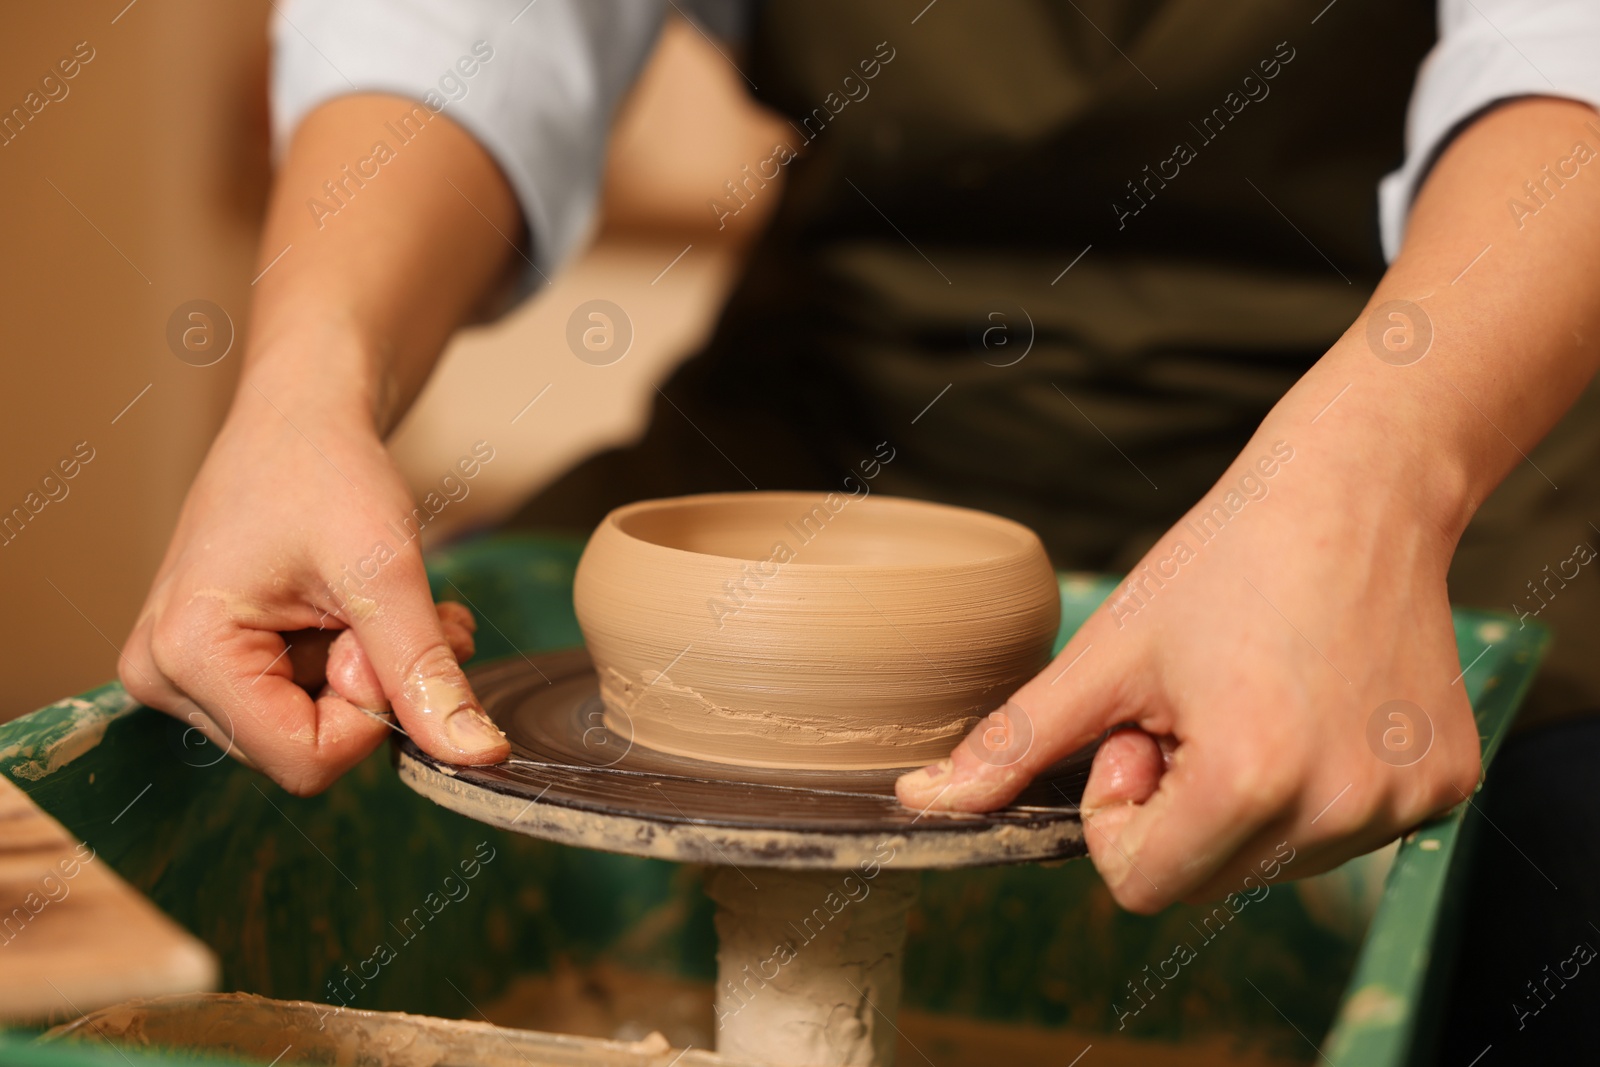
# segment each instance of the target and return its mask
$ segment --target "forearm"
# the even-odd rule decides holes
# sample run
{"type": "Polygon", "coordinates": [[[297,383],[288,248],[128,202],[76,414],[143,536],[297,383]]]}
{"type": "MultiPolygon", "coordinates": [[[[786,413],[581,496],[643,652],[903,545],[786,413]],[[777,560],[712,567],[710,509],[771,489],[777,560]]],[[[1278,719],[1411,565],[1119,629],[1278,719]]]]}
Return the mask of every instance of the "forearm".
{"type": "Polygon", "coordinates": [[[1600,151],[1600,116],[1585,105],[1543,98],[1506,104],[1469,126],[1442,155],[1416,199],[1402,252],[1381,282],[1362,316],[1274,410],[1261,431],[1307,445],[1360,480],[1403,488],[1446,537],[1457,537],[1484,498],[1561,417],[1600,366],[1600,159],[1580,166],[1572,159],[1577,142],[1600,151]],[[1403,348],[1406,328],[1432,329],[1431,343],[1420,360],[1403,348]],[[1410,300],[1422,313],[1379,314],[1385,303],[1410,300]],[[1544,185],[1535,200],[1524,184],[1544,185]],[[1383,330],[1396,331],[1385,346],[1383,330]]]}
{"type": "Polygon", "coordinates": [[[310,114],[297,130],[277,179],[262,242],[238,403],[249,410],[265,395],[285,413],[364,422],[382,435],[392,428],[420,390],[451,332],[470,314],[517,253],[510,242],[521,240],[522,224],[515,196],[493,160],[473,138],[442,114],[432,115],[409,100],[384,95],[354,95],[334,100],[310,114]],[[414,106],[426,119],[401,132],[396,125],[414,106]]]}
{"type": "Polygon", "coordinates": [[[1066,755],[1103,737],[1082,797],[1086,845],[1118,902],[1150,913],[1176,900],[1234,896],[1287,846],[1295,878],[1329,869],[1468,799],[1481,780],[1480,745],[1448,602],[1450,565],[1456,543],[1479,503],[1561,417],[1593,375],[1600,353],[1600,163],[1568,164],[1533,211],[1514,218],[1508,200],[1530,201],[1524,182],[1544,180],[1544,166],[1575,158],[1574,142],[1600,147],[1600,122],[1587,107],[1543,99],[1503,106],[1466,129],[1439,160],[1416,201],[1403,250],[1356,322],[1274,408],[1215,488],[1148,553],[1114,595],[1081,626],[1054,661],[995,713],[1028,726],[1029,744],[999,758],[977,729],[945,762],[900,778],[896,793],[908,807],[990,812],[1013,800],[1028,781],[1066,755]]]}

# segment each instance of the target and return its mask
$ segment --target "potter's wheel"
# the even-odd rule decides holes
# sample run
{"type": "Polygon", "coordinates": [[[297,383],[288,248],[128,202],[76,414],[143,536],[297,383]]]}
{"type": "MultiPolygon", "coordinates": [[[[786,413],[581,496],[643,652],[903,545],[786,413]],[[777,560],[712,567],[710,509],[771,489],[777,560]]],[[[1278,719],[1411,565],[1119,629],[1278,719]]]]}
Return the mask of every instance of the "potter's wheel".
{"type": "Polygon", "coordinates": [[[895,867],[950,868],[1070,858],[1086,853],[1077,806],[1093,753],[1078,753],[1040,777],[1011,806],[999,812],[977,815],[908,811],[893,796],[897,770],[800,771],[726,765],[650,750],[605,727],[594,669],[586,652],[577,649],[530,658],[512,657],[467,671],[488,714],[509,737],[513,756],[498,766],[466,767],[440,763],[405,737],[397,738],[399,775],[410,787],[446,807],[492,825],[566,844],[684,862],[761,867],[840,869],[869,860],[888,842],[896,849],[895,867]]]}

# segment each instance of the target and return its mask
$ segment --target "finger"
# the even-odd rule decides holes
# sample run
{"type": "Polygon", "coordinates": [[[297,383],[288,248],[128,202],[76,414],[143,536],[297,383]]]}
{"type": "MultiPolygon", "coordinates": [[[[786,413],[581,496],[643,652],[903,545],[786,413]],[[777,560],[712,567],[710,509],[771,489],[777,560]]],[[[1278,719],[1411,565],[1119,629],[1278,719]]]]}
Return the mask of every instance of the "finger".
{"type": "Polygon", "coordinates": [[[381,684],[354,631],[348,630],[342,632],[329,648],[326,669],[327,685],[346,702],[375,713],[388,713],[390,706],[381,684]]]}
{"type": "Polygon", "coordinates": [[[441,602],[438,606],[442,632],[458,662],[464,663],[472,658],[476,650],[475,641],[476,623],[467,609],[452,602],[441,602]],[[457,611],[447,611],[448,608],[460,609],[457,611]]]}
{"type": "Polygon", "coordinates": [[[125,690],[144,705],[155,708],[179,719],[195,708],[189,696],[178,688],[156,663],[151,647],[154,628],[153,616],[146,615],[139,620],[129,637],[118,660],[118,676],[125,690]]]}
{"type": "Polygon", "coordinates": [[[1080,805],[1081,812],[1087,817],[1115,807],[1142,804],[1155,793],[1164,770],[1163,754],[1157,740],[1140,729],[1116,730],[1102,743],[1095,755],[1080,805]]]}
{"type": "MultiPolygon", "coordinates": [[[[346,630],[341,632],[328,651],[325,675],[327,682],[342,698],[360,708],[379,713],[388,713],[390,706],[377,674],[354,632],[346,630]]],[[[445,639],[457,661],[464,662],[471,658],[475,650],[473,636],[476,626],[470,612],[463,606],[449,601],[437,604],[439,622],[445,639]]]]}
{"type": "Polygon", "coordinates": [[[185,761],[197,766],[207,766],[221,758],[198,754],[196,750],[210,744],[218,746],[217,750],[254,770],[260,770],[237,743],[231,720],[225,717],[221,725],[187,694],[177,687],[157,666],[149,644],[154,624],[149,616],[140,620],[128,640],[118,665],[119,678],[127,692],[141,703],[188,725],[180,739],[185,761]]]}
{"type": "Polygon", "coordinates": [[[1186,903],[1201,904],[1224,899],[1231,894],[1259,892],[1258,885],[1306,878],[1333,869],[1351,858],[1378,848],[1399,836],[1400,831],[1375,826],[1341,840],[1321,839],[1310,845],[1289,818],[1274,821],[1241,845],[1233,858],[1210,878],[1183,897],[1186,903]]]}
{"type": "Polygon", "coordinates": [[[230,757],[251,770],[261,773],[261,768],[246,754],[236,737],[237,732],[231,719],[225,717],[220,724],[207,714],[194,701],[184,698],[189,710],[178,716],[190,725],[181,738],[185,764],[198,767],[209,767],[230,757]]]}
{"type": "Polygon", "coordinates": [[[1191,738],[1178,749],[1154,793],[1144,803],[1116,806],[1085,818],[1086,838],[1093,861],[1116,900],[1126,909],[1147,914],[1192,895],[1235,858],[1241,847],[1281,812],[1296,783],[1280,764],[1240,766],[1233,762],[1224,737],[1206,744],[1191,738]]]}
{"type": "Polygon", "coordinates": [[[1137,806],[1149,800],[1158,789],[1165,767],[1162,750],[1154,738],[1140,730],[1118,730],[1107,737],[1096,754],[1080,805],[1085,837],[1092,858],[1098,854],[1115,850],[1115,843],[1137,811],[1137,806]]]}
{"type": "Polygon", "coordinates": [[[1033,778],[1060,758],[1091,743],[1109,728],[1127,719],[1140,704],[1145,675],[1129,657],[1130,643],[1111,640],[1107,616],[1096,614],[1045,670],[1021,688],[1007,703],[980,722],[944,761],[901,776],[895,790],[902,804],[919,810],[992,811],[1009,803],[1033,778]]]}
{"type": "Polygon", "coordinates": [[[1479,732],[1466,696],[1452,683],[1445,696],[1429,702],[1434,711],[1423,713],[1436,730],[1428,747],[1412,762],[1393,763],[1388,750],[1365,738],[1339,746],[1336,739],[1325,739],[1317,748],[1316,773],[1305,773],[1293,799],[1208,880],[1184,899],[1217,899],[1240,890],[1246,877],[1259,881],[1265,872],[1280,878],[1273,861],[1281,860],[1286,871],[1280,877],[1297,879],[1319,874],[1381,846],[1468,801],[1482,774],[1479,732]],[[1281,857],[1284,852],[1294,857],[1292,864],[1281,857]]]}
{"type": "MultiPolygon", "coordinates": [[[[448,627],[453,624],[463,630],[468,635],[476,634],[477,626],[475,617],[470,609],[465,605],[452,601],[440,601],[435,605],[441,624],[448,627]]],[[[471,655],[460,658],[466,659],[471,655]]]]}
{"type": "Polygon", "coordinates": [[[370,724],[376,728],[380,737],[385,737],[394,732],[401,732],[399,727],[395,725],[387,711],[381,712],[362,707],[350,701],[329,684],[316,696],[315,703],[319,719],[332,723],[336,722],[346,729],[365,728],[370,724]]]}
{"type": "Polygon", "coordinates": [[[152,631],[150,649],[156,668],[192,698],[202,711],[226,731],[233,744],[247,753],[252,762],[288,790],[304,796],[319,792],[383,741],[385,727],[364,716],[320,718],[311,697],[295,682],[284,639],[275,631],[239,627],[217,601],[199,597],[179,611],[167,613],[152,631]]]}
{"type": "Polygon", "coordinates": [[[511,754],[509,744],[482,709],[451,648],[430,593],[420,555],[413,550],[392,562],[350,609],[348,621],[403,728],[418,745],[435,758],[454,763],[479,765],[499,762],[511,754]]]}
{"type": "Polygon", "coordinates": [[[1390,765],[1387,760],[1374,761],[1365,749],[1341,755],[1324,751],[1322,779],[1306,785],[1297,801],[1241,846],[1235,858],[1189,896],[1194,899],[1216,899],[1240,890],[1247,877],[1297,879],[1317,875],[1385,845],[1468,800],[1481,772],[1479,736],[1464,696],[1459,707],[1440,718],[1440,728],[1425,756],[1416,764],[1390,765]],[[1288,873],[1278,874],[1273,859],[1280,860],[1288,873]]]}

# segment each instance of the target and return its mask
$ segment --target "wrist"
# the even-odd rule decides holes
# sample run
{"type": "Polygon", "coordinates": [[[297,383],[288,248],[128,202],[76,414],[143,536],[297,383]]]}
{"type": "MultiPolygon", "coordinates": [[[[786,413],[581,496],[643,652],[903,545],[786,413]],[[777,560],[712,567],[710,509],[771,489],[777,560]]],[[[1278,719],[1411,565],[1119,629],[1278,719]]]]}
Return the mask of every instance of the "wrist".
{"type": "Polygon", "coordinates": [[[1306,459],[1304,476],[1322,480],[1345,499],[1365,498],[1384,507],[1409,511],[1414,522],[1434,530],[1452,549],[1485,496],[1505,473],[1502,465],[1487,456],[1481,430],[1495,431],[1438,373],[1424,377],[1415,366],[1397,367],[1373,358],[1362,333],[1352,329],[1274,408],[1256,434],[1258,441],[1289,440],[1306,459]]]}
{"type": "Polygon", "coordinates": [[[270,332],[251,340],[228,419],[247,422],[267,416],[285,418],[297,425],[314,425],[330,430],[380,436],[388,429],[384,400],[384,374],[373,344],[353,331],[321,323],[270,332]]]}

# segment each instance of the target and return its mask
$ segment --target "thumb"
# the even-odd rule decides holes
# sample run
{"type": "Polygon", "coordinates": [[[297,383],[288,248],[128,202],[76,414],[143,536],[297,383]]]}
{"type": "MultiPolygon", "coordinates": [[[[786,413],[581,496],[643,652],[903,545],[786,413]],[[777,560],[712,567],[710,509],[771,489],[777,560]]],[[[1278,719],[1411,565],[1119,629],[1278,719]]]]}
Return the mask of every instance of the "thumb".
{"type": "Polygon", "coordinates": [[[497,763],[510,756],[510,745],[481,707],[451,649],[429,589],[420,556],[399,558],[347,605],[348,621],[402,727],[426,753],[450,763],[479,765],[497,763]]]}
{"type": "Polygon", "coordinates": [[[902,804],[916,809],[979,812],[996,810],[1009,802],[1039,774],[1062,757],[1088,745],[1116,723],[1127,702],[1126,683],[1136,672],[1129,671],[1111,651],[1114,641],[1098,647],[1085,626],[1047,668],[1016,692],[1005,704],[980,721],[945,761],[900,776],[895,789],[902,804]]]}

